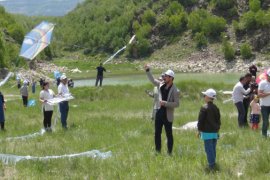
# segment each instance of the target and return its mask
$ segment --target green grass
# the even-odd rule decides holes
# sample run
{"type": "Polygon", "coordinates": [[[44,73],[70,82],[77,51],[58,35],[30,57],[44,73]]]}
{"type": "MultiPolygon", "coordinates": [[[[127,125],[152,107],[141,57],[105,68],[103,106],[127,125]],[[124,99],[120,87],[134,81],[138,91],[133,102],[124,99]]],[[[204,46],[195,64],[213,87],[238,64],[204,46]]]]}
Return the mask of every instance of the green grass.
{"type": "MultiPolygon", "coordinates": [[[[204,170],[207,163],[202,141],[196,138],[195,131],[187,131],[173,130],[174,142],[173,157],[166,155],[166,142],[165,133],[162,134],[162,155],[156,155],[154,149],[154,125],[150,120],[152,100],[144,93],[144,89],[153,89],[151,84],[141,86],[120,85],[116,86],[105,86],[101,88],[89,87],[70,89],[76,99],[70,101],[70,111],[68,122],[70,128],[66,131],[62,130],[59,120],[56,127],[56,131],[45,135],[25,140],[6,141],[5,138],[29,134],[39,131],[42,126],[42,120],[41,107],[39,103],[34,107],[24,108],[20,99],[7,102],[6,121],[6,132],[0,132],[1,145],[0,153],[21,155],[42,156],[72,154],[97,149],[103,152],[112,151],[112,157],[104,160],[85,157],[66,159],[59,159],[44,161],[21,161],[16,164],[0,165],[0,178],[13,179],[141,179],[236,179],[239,172],[243,174],[240,179],[268,179],[270,171],[269,161],[270,157],[268,140],[262,138],[259,131],[255,132],[248,129],[238,129],[237,124],[237,116],[236,109],[232,103],[225,104],[221,101],[230,98],[219,93],[216,103],[221,111],[222,118],[221,137],[217,145],[217,161],[221,168],[220,172],[213,174],[207,174],[204,170]]],[[[212,86],[217,90],[231,89],[233,85],[229,83],[196,81],[196,76],[194,81],[176,81],[177,86],[181,89],[180,107],[176,108],[174,126],[178,127],[197,119],[199,109],[203,102],[200,92],[212,86]]],[[[0,90],[5,94],[18,94],[18,90],[9,82],[0,90]]],[[[38,94],[31,94],[31,98],[37,99],[38,94]]]]}

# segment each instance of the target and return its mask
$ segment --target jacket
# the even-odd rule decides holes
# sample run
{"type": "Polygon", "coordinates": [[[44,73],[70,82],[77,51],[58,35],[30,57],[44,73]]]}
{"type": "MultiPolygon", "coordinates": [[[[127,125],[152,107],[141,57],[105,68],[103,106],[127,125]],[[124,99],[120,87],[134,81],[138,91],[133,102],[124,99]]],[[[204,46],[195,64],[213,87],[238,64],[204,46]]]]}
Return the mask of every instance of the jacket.
{"type": "Polygon", "coordinates": [[[209,102],[202,107],[201,107],[198,119],[198,130],[202,132],[218,132],[220,128],[221,124],[220,117],[220,112],[217,106],[211,102],[209,102]]]}
{"type": "MultiPolygon", "coordinates": [[[[169,122],[173,122],[174,118],[174,108],[178,107],[179,105],[179,95],[180,93],[178,88],[173,84],[171,88],[170,89],[168,96],[167,101],[165,105],[166,109],[167,118],[169,122]]],[[[161,94],[160,87],[165,83],[160,82],[159,80],[155,79],[154,78],[150,71],[147,71],[146,73],[148,78],[154,85],[159,87],[159,101],[163,100],[162,99],[162,95],[161,94]]],[[[158,103],[158,108],[159,110],[160,106],[158,103]]]]}

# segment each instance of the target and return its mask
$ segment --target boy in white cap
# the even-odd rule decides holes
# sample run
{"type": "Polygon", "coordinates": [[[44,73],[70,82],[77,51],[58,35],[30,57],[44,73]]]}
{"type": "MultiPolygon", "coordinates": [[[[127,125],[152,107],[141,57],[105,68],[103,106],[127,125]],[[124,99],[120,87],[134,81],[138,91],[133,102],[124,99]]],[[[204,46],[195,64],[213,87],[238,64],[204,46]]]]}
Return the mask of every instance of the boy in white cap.
{"type": "Polygon", "coordinates": [[[156,86],[158,86],[159,90],[159,100],[158,109],[156,113],[155,120],[155,144],[156,152],[160,153],[161,151],[161,138],[162,128],[164,125],[167,138],[167,151],[170,156],[172,154],[173,146],[173,142],[172,125],[174,117],[174,108],[178,107],[179,105],[179,91],[177,87],[173,84],[174,76],[174,72],[171,70],[167,70],[164,74],[163,82],[157,79],[154,79],[154,78],[150,71],[150,67],[146,65],[145,68],[148,79],[156,86]]]}
{"type": "Polygon", "coordinates": [[[204,95],[204,100],[206,104],[200,109],[198,120],[198,128],[199,134],[202,140],[204,140],[204,144],[205,150],[207,157],[208,163],[208,167],[211,171],[216,169],[216,146],[218,137],[218,133],[221,125],[219,108],[213,103],[213,101],[216,97],[216,91],[213,89],[209,89],[206,91],[201,93],[204,95]]]}

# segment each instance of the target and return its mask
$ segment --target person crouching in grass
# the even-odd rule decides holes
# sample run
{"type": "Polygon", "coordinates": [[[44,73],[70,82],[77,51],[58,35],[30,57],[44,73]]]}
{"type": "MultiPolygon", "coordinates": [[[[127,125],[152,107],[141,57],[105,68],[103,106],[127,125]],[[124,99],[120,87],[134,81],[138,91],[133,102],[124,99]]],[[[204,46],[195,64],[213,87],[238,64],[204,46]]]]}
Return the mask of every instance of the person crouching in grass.
{"type": "Polygon", "coordinates": [[[204,95],[204,100],[206,104],[202,107],[201,108],[199,114],[197,127],[198,127],[199,134],[202,140],[204,140],[204,144],[205,150],[207,156],[208,164],[207,170],[214,171],[219,169],[216,165],[216,148],[217,140],[219,136],[218,134],[221,124],[220,117],[220,113],[219,109],[213,102],[216,97],[216,91],[213,89],[209,89],[204,92],[201,93],[204,95]]]}

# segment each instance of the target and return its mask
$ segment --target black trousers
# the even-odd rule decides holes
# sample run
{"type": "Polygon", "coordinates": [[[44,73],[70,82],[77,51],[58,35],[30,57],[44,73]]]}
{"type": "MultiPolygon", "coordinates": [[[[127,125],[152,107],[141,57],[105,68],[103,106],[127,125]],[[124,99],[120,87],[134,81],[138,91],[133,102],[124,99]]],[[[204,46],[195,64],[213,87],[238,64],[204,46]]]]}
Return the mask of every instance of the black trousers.
{"type": "Polygon", "coordinates": [[[23,104],[26,108],[27,107],[28,101],[28,96],[22,96],[23,104]]]}
{"type": "Polygon", "coordinates": [[[45,129],[49,127],[50,129],[51,125],[51,121],[53,113],[53,111],[47,111],[43,110],[44,118],[43,124],[45,129]]]}
{"type": "Polygon", "coordinates": [[[96,81],[95,86],[98,86],[98,82],[100,82],[99,86],[102,86],[103,76],[99,76],[99,75],[96,77],[96,81]]]}
{"type": "Polygon", "coordinates": [[[161,137],[163,125],[164,125],[167,138],[167,151],[170,155],[172,153],[173,145],[173,141],[172,126],[172,122],[170,122],[167,120],[166,109],[159,109],[156,114],[155,123],[155,141],[156,151],[159,152],[161,151],[161,137]]]}
{"type": "Polygon", "coordinates": [[[248,98],[249,99],[244,99],[243,102],[244,108],[245,110],[244,123],[245,126],[248,126],[248,122],[247,118],[248,120],[248,115],[250,103],[250,99],[248,98]]]}

